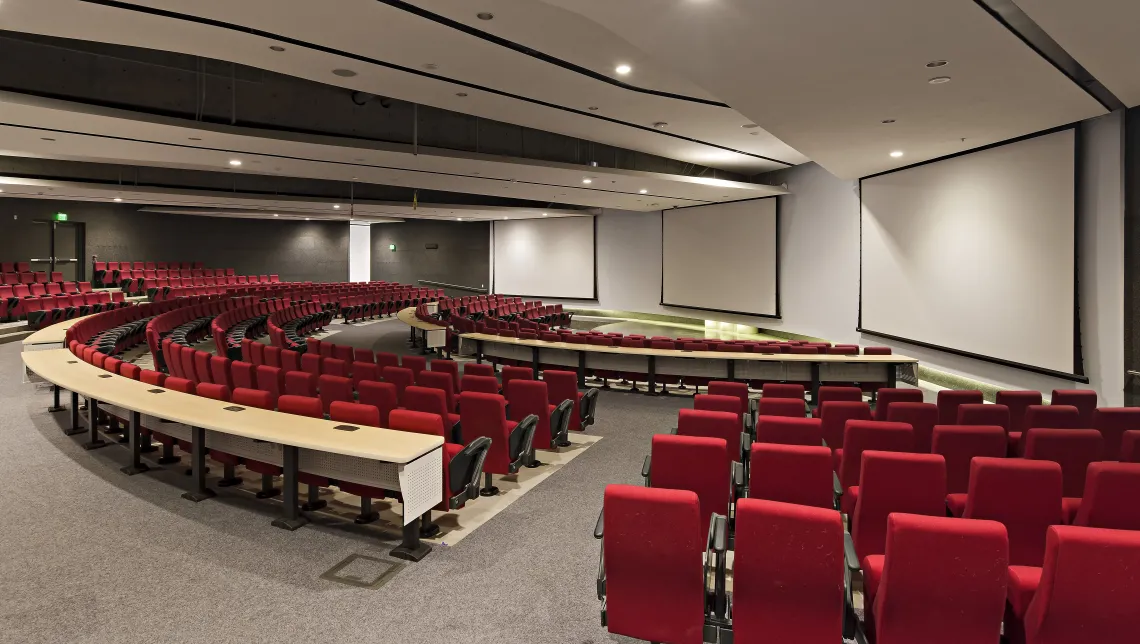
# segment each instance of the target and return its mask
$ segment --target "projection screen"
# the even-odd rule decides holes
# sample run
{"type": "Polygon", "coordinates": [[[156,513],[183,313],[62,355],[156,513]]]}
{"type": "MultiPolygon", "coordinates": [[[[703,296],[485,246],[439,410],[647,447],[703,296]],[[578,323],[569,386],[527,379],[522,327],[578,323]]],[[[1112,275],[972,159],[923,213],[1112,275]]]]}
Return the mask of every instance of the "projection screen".
{"type": "Polygon", "coordinates": [[[495,221],[493,227],[493,278],[494,292],[507,295],[564,299],[596,299],[595,260],[595,229],[593,216],[495,221]]]}
{"type": "Polygon", "coordinates": [[[776,197],[662,211],[662,305],[779,318],[778,277],[778,201],[776,197]]]}
{"type": "Polygon", "coordinates": [[[1077,343],[1075,255],[1076,231],[1076,133],[1070,128],[935,162],[861,179],[861,331],[1053,375],[1083,374],[1077,343]]]}

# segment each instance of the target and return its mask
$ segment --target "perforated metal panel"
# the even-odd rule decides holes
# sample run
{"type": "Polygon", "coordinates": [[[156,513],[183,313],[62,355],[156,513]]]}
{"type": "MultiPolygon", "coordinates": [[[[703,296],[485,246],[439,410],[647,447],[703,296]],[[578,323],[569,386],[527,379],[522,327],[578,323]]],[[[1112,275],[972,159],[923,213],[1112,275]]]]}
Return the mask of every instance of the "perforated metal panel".
{"type": "Polygon", "coordinates": [[[446,330],[432,330],[425,333],[428,347],[443,347],[446,343],[446,330]]]}
{"type": "Polygon", "coordinates": [[[442,451],[442,447],[434,450],[410,463],[399,466],[399,485],[404,501],[404,521],[405,525],[441,502],[443,498],[442,451]]]}
{"type": "Polygon", "coordinates": [[[638,372],[648,372],[648,356],[599,353],[586,353],[586,364],[588,368],[597,369],[603,369],[638,372]]]}
{"type": "Polygon", "coordinates": [[[532,361],[533,355],[531,347],[493,342],[484,342],[484,355],[523,361],[532,361]]]}
{"type": "Polygon", "coordinates": [[[179,423],[164,423],[157,417],[153,416],[143,415],[141,419],[144,428],[183,440],[188,441],[192,441],[192,431],[189,426],[179,423]]]}
{"type": "Polygon", "coordinates": [[[825,381],[858,382],[886,382],[888,378],[890,365],[879,363],[849,363],[851,364],[829,362],[820,364],[820,380],[825,381]]]}
{"type": "Polygon", "coordinates": [[[283,464],[282,445],[264,442],[220,432],[206,430],[206,446],[210,449],[218,450],[231,454],[279,466],[283,464]]]}
{"type": "Polygon", "coordinates": [[[301,449],[300,454],[300,469],[308,473],[329,478],[393,490],[401,489],[397,464],[306,449],[301,449]]]}
{"type": "MultiPolygon", "coordinates": [[[[736,378],[743,379],[768,380],[789,380],[788,375],[787,363],[772,361],[750,361],[742,360],[736,362],[735,373],[736,378]]],[[[810,377],[810,367],[807,373],[810,377]]]]}
{"type": "Polygon", "coordinates": [[[727,377],[727,361],[723,359],[678,358],[658,357],[656,361],[656,374],[685,375],[703,377],[723,378],[727,377]]]}
{"type": "Polygon", "coordinates": [[[539,349],[540,363],[545,364],[558,365],[577,368],[578,362],[578,352],[570,351],[562,349],[539,349]]]}

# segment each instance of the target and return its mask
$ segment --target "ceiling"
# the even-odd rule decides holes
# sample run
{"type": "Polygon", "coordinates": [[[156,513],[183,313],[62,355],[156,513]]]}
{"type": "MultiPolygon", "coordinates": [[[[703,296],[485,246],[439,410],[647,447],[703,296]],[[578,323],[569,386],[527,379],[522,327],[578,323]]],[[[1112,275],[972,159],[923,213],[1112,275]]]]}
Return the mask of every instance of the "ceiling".
{"type": "Polygon", "coordinates": [[[298,219],[318,221],[354,221],[372,223],[398,223],[410,218],[473,221],[591,216],[590,211],[441,204],[414,204],[371,201],[342,202],[290,197],[279,197],[197,190],[181,190],[128,186],[114,186],[77,182],[30,179],[0,175],[0,196],[18,198],[94,202],[117,202],[141,205],[140,211],[223,217],[270,219],[298,219]]]}
{"type": "Polygon", "coordinates": [[[1124,0],[1016,0],[1016,4],[1084,67],[1129,107],[1140,105],[1140,74],[1136,68],[1140,55],[1140,2],[1124,0]]]}
{"type": "Polygon", "coordinates": [[[242,0],[201,0],[191,3],[169,0],[106,3],[81,0],[6,0],[0,8],[0,26],[10,30],[179,52],[234,62],[330,84],[549,131],[749,175],[790,166],[808,160],[760,128],[744,129],[749,120],[613,33],[579,15],[539,2],[500,0],[479,3],[478,10],[461,1],[417,3],[418,7],[452,14],[504,38],[524,37],[525,45],[508,46],[405,9],[405,3],[374,0],[242,0]],[[496,11],[494,21],[479,21],[475,11],[496,11]],[[619,63],[634,68],[626,77],[614,72],[619,63]],[[339,68],[357,73],[349,79],[332,73],[339,68]],[[518,51],[551,46],[552,53],[518,51]]]}

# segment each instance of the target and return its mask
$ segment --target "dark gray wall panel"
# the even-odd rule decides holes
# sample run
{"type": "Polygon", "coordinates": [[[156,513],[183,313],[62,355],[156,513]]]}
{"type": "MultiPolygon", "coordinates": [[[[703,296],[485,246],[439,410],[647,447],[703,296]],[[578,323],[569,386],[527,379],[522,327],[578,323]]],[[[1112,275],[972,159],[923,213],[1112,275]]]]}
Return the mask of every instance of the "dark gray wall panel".
{"type": "Polygon", "coordinates": [[[278,274],[283,281],[343,281],[348,279],[348,222],[319,222],[234,219],[138,212],[139,205],[126,204],[20,199],[0,199],[0,258],[4,261],[25,261],[38,251],[39,240],[47,238],[45,228],[31,223],[36,219],[45,219],[58,212],[66,212],[70,221],[85,223],[86,249],[83,259],[90,275],[91,255],[98,255],[101,261],[203,261],[208,267],[233,268],[240,274],[278,274]]]}
{"type": "Polygon", "coordinates": [[[474,287],[486,287],[489,279],[490,229],[488,222],[464,222],[408,220],[397,224],[376,224],[371,227],[372,247],[372,279],[414,284],[420,279],[474,287]],[[438,249],[428,250],[427,244],[438,244],[438,249]],[[396,244],[396,251],[390,250],[390,244],[396,244]]]}

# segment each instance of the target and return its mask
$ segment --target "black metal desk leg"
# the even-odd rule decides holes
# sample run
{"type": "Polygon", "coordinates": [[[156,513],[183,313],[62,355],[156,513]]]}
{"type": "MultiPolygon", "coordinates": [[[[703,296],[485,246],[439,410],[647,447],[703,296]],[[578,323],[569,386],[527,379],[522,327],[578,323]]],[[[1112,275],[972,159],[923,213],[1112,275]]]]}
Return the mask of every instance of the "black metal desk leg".
{"type": "Polygon", "coordinates": [[[537,379],[541,370],[540,368],[539,347],[532,347],[532,367],[535,379],[536,377],[537,379]]]}
{"type": "Polygon", "coordinates": [[[71,418],[71,428],[64,431],[65,435],[69,436],[78,434],[84,431],[80,424],[80,413],[79,396],[76,392],[71,392],[70,414],[71,418]]]}
{"type": "Polygon", "coordinates": [[[814,408],[818,403],[819,389],[821,385],[820,367],[820,363],[814,361],[811,365],[811,403],[814,408]]]}
{"type": "Polygon", "coordinates": [[[282,516],[272,522],[272,526],[293,531],[308,523],[308,519],[300,514],[298,494],[298,483],[299,449],[294,446],[283,446],[283,486],[282,491],[283,509],[282,516]]]}
{"type": "Polygon", "coordinates": [[[417,562],[421,560],[431,552],[432,548],[429,544],[420,541],[420,528],[421,518],[417,516],[403,527],[403,539],[399,546],[390,551],[391,556],[399,559],[417,562]]]}
{"type": "Polygon", "coordinates": [[[131,456],[131,465],[121,468],[121,471],[129,476],[148,471],[149,467],[145,464],[141,462],[141,443],[142,439],[141,424],[141,413],[132,411],[130,413],[128,431],[131,456]]]}
{"type": "Polygon", "coordinates": [[[647,383],[648,387],[647,391],[647,395],[652,396],[657,396],[658,394],[656,390],[656,367],[655,356],[650,356],[648,360],[648,366],[647,383]]]}
{"type": "Polygon", "coordinates": [[[206,468],[205,428],[192,427],[192,474],[194,490],[183,494],[181,497],[197,503],[215,496],[215,492],[207,487],[205,482],[206,468]]]}
{"type": "Polygon", "coordinates": [[[98,401],[94,399],[89,399],[88,406],[88,441],[81,446],[86,450],[92,450],[107,446],[107,442],[99,438],[98,429],[98,422],[99,410],[98,401]]]}
{"type": "Polygon", "coordinates": [[[53,405],[47,410],[50,412],[58,412],[63,410],[63,407],[61,406],[60,395],[61,390],[59,386],[53,384],[52,388],[53,394],[53,405]]]}
{"type": "Polygon", "coordinates": [[[577,385],[579,389],[585,388],[586,362],[586,351],[578,351],[579,361],[577,375],[578,381],[577,385]]]}
{"type": "Polygon", "coordinates": [[[896,388],[897,384],[897,371],[899,365],[892,363],[887,363],[887,388],[896,388]]]}
{"type": "Polygon", "coordinates": [[[476,364],[482,364],[483,358],[483,351],[484,345],[482,340],[476,340],[476,364]]]}

